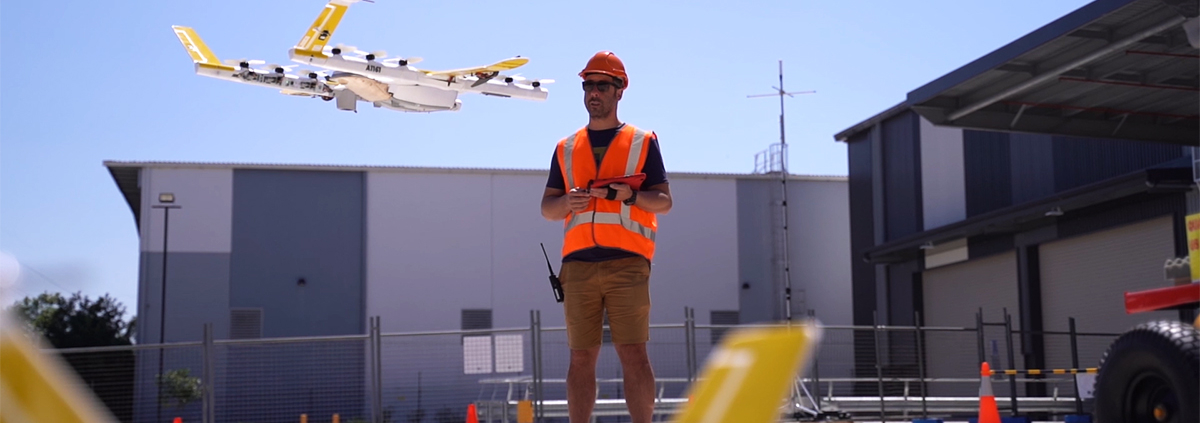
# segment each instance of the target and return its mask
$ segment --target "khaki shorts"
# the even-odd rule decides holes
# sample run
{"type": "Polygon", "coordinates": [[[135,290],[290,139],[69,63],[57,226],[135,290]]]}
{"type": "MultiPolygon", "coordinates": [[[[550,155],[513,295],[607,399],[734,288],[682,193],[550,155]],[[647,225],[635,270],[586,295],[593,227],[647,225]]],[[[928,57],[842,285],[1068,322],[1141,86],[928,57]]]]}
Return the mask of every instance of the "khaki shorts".
{"type": "Polygon", "coordinates": [[[593,263],[585,262],[567,262],[562,265],[560,277],[564,293],[564,308],[567,330],[568,344],[571,349],[586,349],[600,346],[602,342],[603,314],[607,311],[613,344],[627,344],[646,343],[649,338],[649,324],[650,298],[648,284],[650,273],[650,263],[641,256],[593,263]]]}

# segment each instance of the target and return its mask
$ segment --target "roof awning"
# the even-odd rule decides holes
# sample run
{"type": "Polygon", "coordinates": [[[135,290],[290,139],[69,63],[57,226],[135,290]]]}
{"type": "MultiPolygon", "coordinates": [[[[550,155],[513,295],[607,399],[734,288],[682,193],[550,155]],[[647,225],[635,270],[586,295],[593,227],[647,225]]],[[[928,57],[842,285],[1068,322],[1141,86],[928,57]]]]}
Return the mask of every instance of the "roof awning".
{"type": "Polygon", "coordinates": [[[1200,8],[1200,0],[1097,0],[1007,45],[909,93],[905,104],[936,125],[985,130],[1151,141],[1183,145],[1200,145],[1200,8]]]}
{"type": "Polygon", "coordinates": [[[1189,164],[1185,157],[1159,166],[1141,170],[1062,192],[1042,199],[997,210],[888,242],[865,251],[863,259],[870,263],[890,263],[907,261],[919,257],[923,246],[930,244],[936,246],[943,243],[981,235],[1013,234],[1052,224],[1059,213],[1068,213],[1096,205],[1148,195],[1176,195],[1194,188],[1189,164]]]}

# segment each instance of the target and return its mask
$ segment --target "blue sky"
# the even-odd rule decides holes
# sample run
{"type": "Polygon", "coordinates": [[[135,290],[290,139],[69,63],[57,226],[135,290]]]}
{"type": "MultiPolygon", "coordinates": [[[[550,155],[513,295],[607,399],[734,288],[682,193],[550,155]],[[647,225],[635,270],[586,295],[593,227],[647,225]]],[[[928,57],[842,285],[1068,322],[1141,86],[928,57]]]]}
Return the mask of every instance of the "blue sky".
{"type": "Polygon", "coordinates": [[[251,58],[286,64],[286,50],[297,42],[322,7],[325,0],[211,2],[190,0],[111,2],[63,1],[6,2],[0,12],[0,247],[23,263],[19,297],[47,291],[111,294],[131,309],[136,300],[138,241],[133,217],[102,161],[123,160],[547,168],[555,141],[587,122],[576,74],[595,51],[613,50],[625,61],[631,82],[620,108],[621,119],[657,131],[668,171],[751,173],[755,154],[778,141],[778,99],[745,97],[770,92],[777,81],[778,60],[784,61],[785,89],[818,92],[787,99],[787,129],[792,173],[846,175],[846,150],[832,135],[903,100],[906,93],[1086,4],[1084,0],[1012,0],[1000,2],[933,0],[683,2],[649,1],[570,2],[562,1],[494,2],[483,3],[382,0],[352,6],[331,41],[425,60],[416,67],[442,69],[479,65],[520,54],[532,62],[516,71],[530,78],[554,78],[548,101],[538,102],[465,95],[460,113],[406,114],[360,106],[358,113],[339,111],[330,103],[198,76],[170,25],[192,26],[220,58],[251,58]]]}

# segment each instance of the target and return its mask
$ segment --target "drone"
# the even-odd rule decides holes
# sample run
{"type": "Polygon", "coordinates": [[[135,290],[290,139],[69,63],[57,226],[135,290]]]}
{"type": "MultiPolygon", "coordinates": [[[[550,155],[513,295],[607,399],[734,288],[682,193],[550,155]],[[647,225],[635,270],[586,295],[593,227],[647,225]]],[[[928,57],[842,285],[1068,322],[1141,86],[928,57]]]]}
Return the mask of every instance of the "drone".
{"type": "Polygon", "coordinates": [[[457,111],[462,108],[459,93],[474,93],[497,97],[544,101],[549,93],[542,85],[553,83],[551,79],[528,79],[518,74],[510,75],[502,73],[521,67],[530,61],[518,55],[489,65],[438,71],[421,69],[411,66],[422,61],[419,57],[388,57],[386,51],[365,51],[342,43],[330,45],[330,40],[340,21],[351,4],[366,0],[330,0],[298,43],[288,51],[288,58],[296,64],[284,65],[245,58],[220,60],[192,28],[178,25],[171,27],[191,57],[197,75],[275,89],[286,95],[317,98],[334,102],[339,110],[357,112],[357,104],[361,102],[401,112],[420,112],[457,111]]]}

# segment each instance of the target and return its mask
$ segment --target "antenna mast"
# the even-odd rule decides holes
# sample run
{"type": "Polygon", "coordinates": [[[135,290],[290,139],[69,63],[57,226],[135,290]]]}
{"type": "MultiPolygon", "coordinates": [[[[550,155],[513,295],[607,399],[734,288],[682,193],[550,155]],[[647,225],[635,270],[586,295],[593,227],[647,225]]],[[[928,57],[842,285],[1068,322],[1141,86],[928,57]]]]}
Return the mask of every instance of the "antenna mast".
{"type": "Polygon", "coordinates": [[[815,91],[789,92],[784,89],[782,60],[779,60],[779,87],[772,86],[776,93],[766,94],[748,95],[747,98],[753,98],[773,96],[778,96],[780,103],[780,117],[779,115],[781,156],[780,163],[780,175],[782,195],[781,207],[782,219],[782,263],[785,300],[785,320],[792,321],[791,302],[792,292],[791,288],[788,222],[787,180],[789,175],[786,164],[788,157],[785,130],[784,96],[792,97],[796,94],[806,94],[815,93],[815,91]]]}

